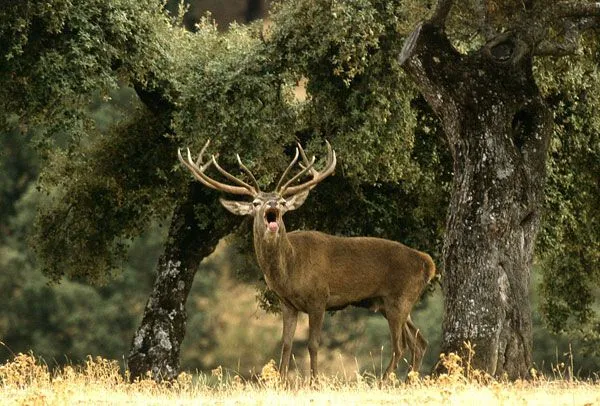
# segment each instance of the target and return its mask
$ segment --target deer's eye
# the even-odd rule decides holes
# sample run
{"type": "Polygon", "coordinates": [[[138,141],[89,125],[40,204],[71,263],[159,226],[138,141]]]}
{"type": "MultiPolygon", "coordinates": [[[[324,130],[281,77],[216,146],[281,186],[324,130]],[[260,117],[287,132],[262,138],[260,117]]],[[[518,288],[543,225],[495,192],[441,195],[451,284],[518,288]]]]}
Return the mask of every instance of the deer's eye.
{"type": "Polygon", "coordinates": [[[254,207],[257,207],[261,205],[261,201],[259,200],[254,200],[253,203],[254,207]]]}
{"type": "Polygon", "coordinates": [[[287,202],[285,199],[282,199],[278,201],[279,204],[283,206],[286,206],[287,202]]]}

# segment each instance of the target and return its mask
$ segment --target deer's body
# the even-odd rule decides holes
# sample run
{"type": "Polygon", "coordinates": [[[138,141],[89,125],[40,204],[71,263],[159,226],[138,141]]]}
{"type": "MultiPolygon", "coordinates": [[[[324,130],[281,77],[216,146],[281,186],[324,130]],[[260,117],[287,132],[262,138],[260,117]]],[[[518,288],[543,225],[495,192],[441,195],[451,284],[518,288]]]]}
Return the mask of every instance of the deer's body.
{"type": "Polygon", "coordinates": [[[271,246],[265,241],[255,241],[255,249],[259,265],[264,274],[268,286],[285,302],[299,311],[307,313],[316,308],[323,308],[327,310],[338,310],[350,305],[368,308],[373,311],[379,311],[385,298],[400,296],[416,301],[436,271],[430,256],[394,241],[369,237],[338,237],[315,231],[294,231],[282,236],[276,244],[283,247],[271,246]],[[283,262],[276,255],[272,255],[279,249],[289,250],[289,254],[283,262]]]}
{"type": "Polygon", "coordinates": [[[179,154],[180,161],[207,187],[235,194],[252,196],[253,202],[220,200],[224,207],[236,215],[252,215],[254,244],[258,263],[265,277],[267,284],[280,298],[283,318],[282,350],[280,372],[287,375],[298,312],[306,312],[309,317],[309,337],[308,344],[312,377],[317,376],[317,355],[323,319],[326,310],[338,310],[350,305],[365,307],[382,314],[389,322],[392,346],[392,358],[385,372],[385,377],[395,370],[406,347],[412,351],[411,368],[417,371],[428,343],[410,319],[410,312],[426,285],[435,274],[435,266],[429,255],[390,240],[367,237],[338,237],[315,231],[297,231],[286,233],[283,214],[302,205],[312,187],[333,172],[336,164],[335,154],[328,143],[328,156],[323,173],[313,169],[315,158],[309,161],[300,146],[293,161],[284,172],[274,193],[261,192],[253,174],[238,160],[242,168],[254,183],[252,186],[222,169],[213,156],[211,161],[203,164],[202,157],[208,142],[194,163],[188,150],[187,161],[179,154]],[[237,186],[225,184],[208,177],[204,172],[212,164],[237,186]],[[304,163],[303,170],[282,185],[287,174],[297,161],[300,150],[304,163]],[[314,178],[297,186],[292,184],[309,171],[314,178]]]}

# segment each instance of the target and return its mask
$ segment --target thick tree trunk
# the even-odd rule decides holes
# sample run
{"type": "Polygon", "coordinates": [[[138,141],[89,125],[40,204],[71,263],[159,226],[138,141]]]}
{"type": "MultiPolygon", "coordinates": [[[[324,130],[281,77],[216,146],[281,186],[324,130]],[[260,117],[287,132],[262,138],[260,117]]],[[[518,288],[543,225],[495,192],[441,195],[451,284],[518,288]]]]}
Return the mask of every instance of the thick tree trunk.
{"type": "Polygon", "coordinates": [[[428,102],[441,119],[454,160],[453,192],[449,209],[443,256],[445,307],[443,327],[442,352],[462,353],[465,341],[475,345],[474,367],[498,376],[506,374],[509,378],[526,377],[531,366],[532,340],[529,288],[533,248],[538,229],[543,192],[547,146],[551,131],[551,115],[544,103],[532,75],[531,58],[526,52],[526,47],[518,39],[507,36],[491,42],[472,54],[462,55],[453,48],[442,29],[429,23],[420,24],[407,40],[399,60],[405,70],[414,80],[428,102]]]}
{"type": "Polygon", "coordinates": [[[234,225],[233,216],[229,216],[224,213],[222,218],[215,214],[223,210],[216,207],[216,196],[196,182],[190,184],[186,199],[175,208],[164,252],[159,259],[157,266],[157,273],[152,292],[146,306],[142,322],[133,338],[128,360],[128,365],[131,380],[144,376],[149,372],[156,381],[175,379],[179,372],[179,361],[180,347],[185,334],[186,322],[185,304],[197,269],[202,259],[213,252],[219,240],[233,230],[234,225]],[[204,217],[202,222],[197,221],[197,215],[204,217]]]}

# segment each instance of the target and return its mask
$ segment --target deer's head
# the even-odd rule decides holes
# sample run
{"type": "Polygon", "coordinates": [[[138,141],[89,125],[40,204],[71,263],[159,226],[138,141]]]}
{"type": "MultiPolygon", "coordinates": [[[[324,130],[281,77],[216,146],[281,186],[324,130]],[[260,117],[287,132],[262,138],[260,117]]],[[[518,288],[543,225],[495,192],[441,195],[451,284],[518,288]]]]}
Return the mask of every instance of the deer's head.
{"type": "Polygon", "coordinates": [[[294,210],[302,205],[313,187],[333,172],[336,165],[336,155],[327,141],[328,154],[325,166],[321,171],[314,170],[315,156],[310,161],[299,143],[296,149],[295,157],[285,170],[278,183],[274,192],[262,192],[256,179],[249,169],[243,164],[238,153],[237,159],[241,168],[251,179],[253,186],[224,170],[218,163],[214,154],[208,162],[203,161],[204,153],[209,144],[210,139],[202,149],[196,161],[193,160],[188,148],[186,160],[178,150],[178,158],[204,186],[232,194],[249,196],[252,201],[239,201],[220,199],[221,204],[232,213],[238,215],[249,215],[254,217],[254,234],[259,233],[263,238],[268,240],[277,238],[286,230],[283,221],[283,215],[288,211],[294,210]],[[206,175],[205,170],[212,164],[226,178],[237,185],[222,183],[206,175]],[[302,157],[303,163],[299,172],[284,183],[287,176],[298,160],[300,154],[302,157]],[[309,172],[313,179],[299,184],[293,184],[309,172]]]}

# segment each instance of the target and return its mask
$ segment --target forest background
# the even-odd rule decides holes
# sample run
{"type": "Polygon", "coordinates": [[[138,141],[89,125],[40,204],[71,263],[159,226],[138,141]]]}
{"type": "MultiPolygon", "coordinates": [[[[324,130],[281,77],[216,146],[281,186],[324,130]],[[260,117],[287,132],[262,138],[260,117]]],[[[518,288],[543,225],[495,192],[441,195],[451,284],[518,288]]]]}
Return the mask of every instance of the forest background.
{"type": "MultiPolygon", "coordinates": [[[[63,278],[59,284],[51,283],[43,273],[29,244],[29,237],[40,204],[44,204],[43,194],[39,192],[38,178],[44,157],[36,140],[36,129],[16,125],[0,138],[0,306],[0,362],[10,358],[15,353],[32,351],[52,366],[80,362],[89,354],[125,361],[135,330],[139,323],[154,280],[154,268],[163,248],[167,230],[158,220],[140,237],[133,240],[120,270],[100,285],[92,285],[82,277],[63,278]]],[[[280,332],[279,316],[265,312],[257,299],[263,286],[260,281],[260,274],[251,258],[252,250],[244,241],[232,236],[223,240],[212,255],[201,264],[187,303],[188,325],[181,353],[182,369],[208,371],[220,365],[244,376],[258,370],[270,359],[278,359],[280,332]]],[[[389,355],[387,323],[381,316],[355,309],[347,309],[327,317],[324,328],[321,359],[324,371],[336,373],[357,369],[378,374],[389,355]]],[[[538,263],[533,276],[534,361],[540,370],[550,370],[561,363],[573,364],[578,375],[587,376],[600,370],[600,359],[583,336],[568,331],[553,333],[542,316],[540,294],[541,274],[538,263]]],[[[265,4],[260,2],[195,0],[189,2],[190,10],[183,22],[191,29],[206,11],[211,11],[222,31],[232,22],[245,23],[264,15],[265,4]],[[253,2],[260,12],[248,8],[253,2]]],[[[114,124],[134,115],[138,101],[133,89],[125,87],[106,94],[97,94],[87,109],[99,132],[109,132],[114,124]]],[[[413,318],[430,342],[423,371],[431,370],[437,360],[441,335],[442,299],[439,287],[434,285],[414,311],[413,318]]],[[[431,228],[431,235],[404,235],[402,241],[417,248],[433,250],[432,255],[439,257],[440,240],[423,242],[429,237],[439,237],[443,217],[438,222],[405,224],[406,228],[431,228]]],[[[435,119],[424,116],[413,154],[432,154],[433,145],[441,142],[436,133],[435,119]]],[[[299,368],[306,370],[306,319],[301,319],[294,352],[299,368]]],[[[450,177],[439,168],[438,181],[447,192],[450,177]]],[[[406,217],[429,208],[412,206],[406,209],[406,217]]],[[[177,2],[169,2],[168,7],[176,14],[177,2]]],[[[438,151],[440,162],[450,159],[438,151]]],[[[321,216],[327,212],[307,206],[321,216]]],[[[429,218],[421,212],[419,220],[429,218]]],[[[415,104],[426,104],[417,98],[415,104]]]]}

